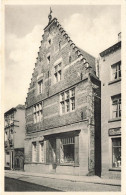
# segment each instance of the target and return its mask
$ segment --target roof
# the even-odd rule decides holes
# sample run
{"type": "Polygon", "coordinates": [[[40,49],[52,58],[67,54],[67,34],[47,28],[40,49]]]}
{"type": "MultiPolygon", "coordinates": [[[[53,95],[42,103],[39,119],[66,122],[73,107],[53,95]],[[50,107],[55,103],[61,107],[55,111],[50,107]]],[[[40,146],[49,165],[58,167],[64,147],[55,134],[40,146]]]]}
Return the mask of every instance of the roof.
{"type": "Polygon", "coordinates": [[[85,51],[80,48],[76,46],[77,45],[73,43],[73,42],[68,35],[61,25],[58,21],[57,18],[53,18],[44,29],[45,30],[54,22],[58,23],[57,24],[57,26],[59,29],[63,34],[64,37],[64,34],[67,39],[69,43],[70,42],[73,47],[75,47],[78,52],[81,51],[79,52],[83,55],[83,59],[84,57],[87,63],[88,62],[91,67],[92,67],[94,71],[96,71],[95,64],[95,57],[91,55],[85,51]]]}
{"type": "Polygon", "coordinates": [[[16,106],[16,109],[25,109],[25,105],[20,104],[16,106]]]}
{"type": "Polygon", "coordinates": [[[17,108],[12,107],[12,108],[5,112],[4,115],[5,116],[17,110],[15,109],[17,108]]]}
{"type": "Polygon", "coordinates": [[[115,51],[120,48],[121,48],[121,41],[119,41],[119,42],[110,47],[102,52],[100,54],[101,57],[105,57],[104,56],[109,54],[113,52],[114,51],[115,51]]]}
{"type": "Polygon", "coordinates": [[[25,107],[25,106],[20,104],[15,107],[13,107],[4,113],[4,117],[5,116],[17,110],[18,109],[23,109],[24,111],[25,107]]]}

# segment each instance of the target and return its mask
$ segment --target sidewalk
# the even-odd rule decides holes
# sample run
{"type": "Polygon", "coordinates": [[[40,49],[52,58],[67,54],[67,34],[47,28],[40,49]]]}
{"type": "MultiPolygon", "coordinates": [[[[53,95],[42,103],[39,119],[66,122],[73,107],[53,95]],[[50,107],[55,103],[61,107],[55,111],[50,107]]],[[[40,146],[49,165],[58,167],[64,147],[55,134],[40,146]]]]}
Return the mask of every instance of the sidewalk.
{"type": "Polygon", "coordinates": [[[16,174],[18,176],[33,176],[37,177],[48,178],[62,180],[68,181],[81,182],[99,184],[110,185],[117,186],[121,186],[121,180],[109,179],[104,179],[97,176],[80,176],[66,175],[50,174],[42,174],[29,172],[17,171],[5,170],[5,176],[11,177],[12,176],[16,174]]]}

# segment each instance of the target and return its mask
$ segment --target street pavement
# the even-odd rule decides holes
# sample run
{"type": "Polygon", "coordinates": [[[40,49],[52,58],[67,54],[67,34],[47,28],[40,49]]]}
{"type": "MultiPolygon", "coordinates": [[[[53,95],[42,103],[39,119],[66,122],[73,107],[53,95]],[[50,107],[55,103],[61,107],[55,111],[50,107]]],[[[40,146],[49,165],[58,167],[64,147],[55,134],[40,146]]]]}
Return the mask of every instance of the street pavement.
{"type": "MultiPolygon", "coordinates": [[[[115,180],[105,179],[95,176],[78,176],[66,175],[48,174],[42,174],[27,172],[16,171],[12,171],[8,170],[10,171],[5,171],[5,177],[10,178],[11,178],[22,181],[27,182],[38,185],[48,187],[46,188],[52,188],[52,190],[53,192],[55,188],[56,192],[58,190],[66,192],[71,191],[84,191],[93,192],[91,191],[97,192],[121,191],[121,181],[119,180],[115,180]]],[[[48,190],[51,191],[50,189],[48,190]]]]}

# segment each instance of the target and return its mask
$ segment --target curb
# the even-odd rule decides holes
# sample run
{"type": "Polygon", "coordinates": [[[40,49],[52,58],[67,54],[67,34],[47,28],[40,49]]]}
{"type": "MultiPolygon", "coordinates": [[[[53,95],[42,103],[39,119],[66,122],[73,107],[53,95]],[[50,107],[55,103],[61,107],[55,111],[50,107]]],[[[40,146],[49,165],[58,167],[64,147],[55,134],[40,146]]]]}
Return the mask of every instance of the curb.
{"type": "MultiPolygon", "coordinates": [[[[48,174],[46,175],[36,175],[29,173],[27,174],[26,172],[22,173],[18,172],[20,173],[16,172],[11,172],[7,171],[7,173],[5,170],[5,175],[6,177],[6,173],[19,175],[26,176],[42,177],[46,178],[55,179],[70,181],[73,182],[71,181],[78,182],[92,183],[97,184],[107,185],[116,186],[121,186],[121,184],[119,183],[111,183],[103,181],[90,181],[92,180],[89,181],[84,178],[76,179],[78,178],[73,179],[63,178],[57,178],[52,175],[52,176],[51,178],[48,174]]],[[[10,177],[11,179],[11,174],[10,177]]]]}

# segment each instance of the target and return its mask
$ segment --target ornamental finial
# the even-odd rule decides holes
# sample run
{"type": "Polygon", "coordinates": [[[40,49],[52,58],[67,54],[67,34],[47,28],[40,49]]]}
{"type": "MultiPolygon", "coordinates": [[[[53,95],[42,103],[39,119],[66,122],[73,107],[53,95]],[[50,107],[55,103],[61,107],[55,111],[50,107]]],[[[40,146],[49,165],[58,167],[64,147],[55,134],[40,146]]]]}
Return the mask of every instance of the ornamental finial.
{"type": "Polygon", "coordinates": [[[49,20],[49,24],[50,23],[52,19],[52,14],[51,16],[52,10],[50,6],[50,12],[48,16],[49,20]]]}

